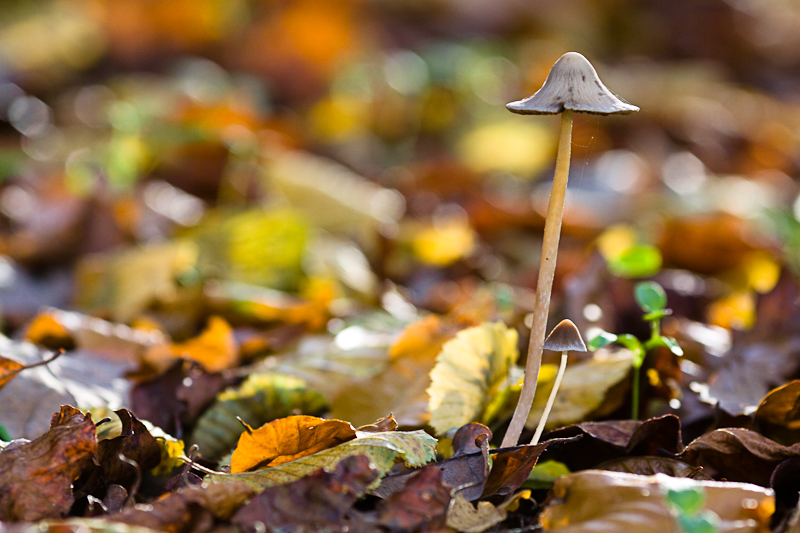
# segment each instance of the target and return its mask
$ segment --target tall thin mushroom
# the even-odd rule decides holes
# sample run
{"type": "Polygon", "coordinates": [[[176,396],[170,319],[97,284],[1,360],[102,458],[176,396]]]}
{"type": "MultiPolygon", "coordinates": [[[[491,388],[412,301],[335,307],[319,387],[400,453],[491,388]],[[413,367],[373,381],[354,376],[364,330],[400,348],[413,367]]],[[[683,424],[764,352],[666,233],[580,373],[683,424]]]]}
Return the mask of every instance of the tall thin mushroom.
{"type": "Polygon", "coordinates": [[[550,333],[545,340],[543,345],[543,349],[561,352],[561,363],[550,395],[547,402],[538,426],[532,439],[531,444],[537,444],[542,434],[559,389],[562,380],[565,373],[569,351],[575,351],[586,352],[587,348],[578,329],[572,321],[568,320],[562,320],[550,333]]]}
{"type": "Polygon", "coordinates": [[[622,101],[607,89],[600,80],[594,68],[584,56],[574,51],[563,55],[553,66],[542,88],[529,98],[507,104],[507,108],[512,112],[520,114],[562,114],[560,136],[553,184],[545,222],[543,244],[537,288],[537,296],[529,344],[524,383],[518,403],[508,429],[502,442],[503,448],[517,445],[533,401],[540,367],[555,269],[569,169],[571,149],[572,117],[573,112],[579,112],[604,115],[617,114],[629,114],[637,112],[639,108],[622,101]]]}

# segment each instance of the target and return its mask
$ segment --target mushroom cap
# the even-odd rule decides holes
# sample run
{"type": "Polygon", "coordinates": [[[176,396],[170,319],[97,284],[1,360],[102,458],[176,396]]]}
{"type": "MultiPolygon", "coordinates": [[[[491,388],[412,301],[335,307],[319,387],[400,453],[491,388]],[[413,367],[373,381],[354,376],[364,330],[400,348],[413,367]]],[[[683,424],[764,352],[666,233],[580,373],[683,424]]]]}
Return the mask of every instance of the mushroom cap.
{"type": "Polygon", "coordinates": [[[606,88],[599,78],[593,66],[584,56],[576,52],[569,52],[560,57],[552,68],[542,88],[529,98],[507,104],[508,110],[520,114],[557,114],[567,110],[579,112],[605,115],[614,114],[629,114],[637,112],[639,108],[623,101],[606,88]]]}
{"type": "Polygon", "coordinates": [[[576,351],[585,352],[587,349],[585,344],[578,329],[572,321],[568,320],[562,320],[550,333],[545,340],[543,346],[544,349],[555,351],[576,351]]]}

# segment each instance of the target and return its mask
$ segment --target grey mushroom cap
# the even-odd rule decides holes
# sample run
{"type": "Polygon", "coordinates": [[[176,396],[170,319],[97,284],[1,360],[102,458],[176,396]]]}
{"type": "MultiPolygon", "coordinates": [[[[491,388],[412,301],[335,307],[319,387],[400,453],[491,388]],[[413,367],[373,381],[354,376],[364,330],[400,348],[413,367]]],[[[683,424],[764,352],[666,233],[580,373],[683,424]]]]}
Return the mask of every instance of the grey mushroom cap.
{"type": "Polygon", "coordinates": [[[638,107],[624,102],[605,87],[591,63],[582,55],[576,52],[568,52],[558,59],[552,68],[542,88],[529,98],[507,104],[508,110],[520,114],[557,114],[567,110],[579,112],[605,115],[616,114],[630,114],[639,111],[638,107]]]}
{"type": "Polygon", "coordinates": [[[587,351],[586,346],[578,329],[572,321],[568,320],[562,320],[550,333],[544,342],[543,347],[545,349],[555,351],[578,351],[583,352],[587,351]]]}

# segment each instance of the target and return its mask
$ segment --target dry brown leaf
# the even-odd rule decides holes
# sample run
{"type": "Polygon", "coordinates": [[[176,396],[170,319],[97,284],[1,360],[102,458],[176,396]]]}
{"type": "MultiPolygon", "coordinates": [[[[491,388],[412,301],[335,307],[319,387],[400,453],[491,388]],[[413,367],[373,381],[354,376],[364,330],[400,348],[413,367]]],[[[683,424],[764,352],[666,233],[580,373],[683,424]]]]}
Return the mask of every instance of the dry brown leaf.
{"type": "Polygon", "coordinates": [[[311,416],[297,415],[272,421],[255,430],[250,428],[241,435],[237,447],[232,455],[231,472],[237,473],[277,466],[307,456],[356,438],[356,431],[350,423],[339,420],[327,420],[311,416]]]}
{"type": "Polygon", "coordinates": [[[50,430],[37,439],[0,452],[0,520],[9,522],[38,520],[46,518],[59,518],[69,511],[73,503],[72,485],[91,461],[97,449],[95,426],[90,417],[70,406],[62,406],[61,411],[53,416],[50,430]]]}
{"type": "Polygon", "coordinates": [[[235,366],[239,359],[239,354],[233,331],[229,324],[220,317],[212,316],[209,320],[207,328],[197,337],[181,343],[153,346],[146,351],[143,358],[145,362],[160,371],[165,371],[177,358],[184,358],[196,361],[202,365],[208,372],[218,372],[235,366]]]}
{"type": "Polygon", "coordinates": [[[23,364],[8,358],[0,356],[0,388],[1,388],[18,374],[25,366],[23,364]]]}

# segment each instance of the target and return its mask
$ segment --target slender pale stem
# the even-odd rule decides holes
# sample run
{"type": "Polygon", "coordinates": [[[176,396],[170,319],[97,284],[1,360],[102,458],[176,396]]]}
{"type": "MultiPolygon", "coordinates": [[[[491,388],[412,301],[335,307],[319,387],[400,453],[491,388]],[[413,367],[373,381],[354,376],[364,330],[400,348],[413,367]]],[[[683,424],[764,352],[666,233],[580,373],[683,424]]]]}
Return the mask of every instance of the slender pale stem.
{"type": "Polygon", "coordinates": [[[559,144],[552,190],[545,222],[542,253],[537,286],[537,295],[529,344],[524,382],[518,403],[508,429],[502,442],[502,447],[508,447],[517,445],[529,413],[535,393],[537,380],[541,364],[542,348],[544,342],[556,263],[569,170],[571,150],[572,111],[566,109],[562,115],[559,144]]]}
{"type": "Polygon", "coordinates": [[[538,426],[531,442],[532,445],[538,444],[540,438],[543,432],[550,413],[566,369],[568,357],[568,352],[564,351],[562,353],[560,366],[550,395],[547,402],[538,426]]]}

